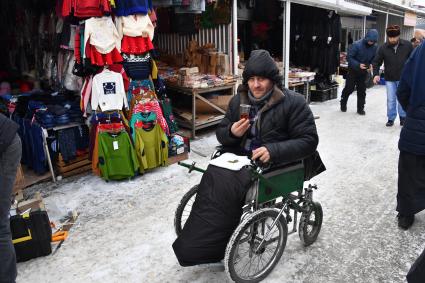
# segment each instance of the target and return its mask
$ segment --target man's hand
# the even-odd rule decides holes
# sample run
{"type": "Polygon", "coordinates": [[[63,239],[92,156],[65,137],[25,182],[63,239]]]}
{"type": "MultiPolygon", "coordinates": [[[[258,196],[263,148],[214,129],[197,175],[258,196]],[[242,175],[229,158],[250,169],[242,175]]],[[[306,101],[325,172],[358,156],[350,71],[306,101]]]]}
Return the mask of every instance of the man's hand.
{"type": "Polygon", "coordinates": [[[360,64],[360,69],[364,70],[368,69],[367,65],[364,64],[360,64]]]}
{"type": "Polygon", "coordinates": [[[252,155],[252,159],[254,160],[259,159],[262,163],[266,163],[270,161],[270,156],[269,152],[267,148],[263,146],[255,150],[253,150],[252,155]]]}
{"type": "Polygon", "coordinates": [[[234,136],[238,137],[242,137],[249,128],[250,127],[250,123],[249,119],[242,119],[237,122],[234,123],[231,128],[231,132],[234,136]]]}
{"type": "Polygon", "coordinates": [[[380,80],[380,76],[375,76],[373,79],[374,84],[378,84],[380,80]]]}

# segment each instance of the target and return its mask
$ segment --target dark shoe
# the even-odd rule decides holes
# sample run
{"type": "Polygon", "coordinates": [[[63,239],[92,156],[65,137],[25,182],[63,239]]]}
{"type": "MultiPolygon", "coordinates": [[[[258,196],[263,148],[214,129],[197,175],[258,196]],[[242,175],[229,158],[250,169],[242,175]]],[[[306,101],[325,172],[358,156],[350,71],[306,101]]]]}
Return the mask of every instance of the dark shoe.
{"type": "Polygon", "coordinates": [[[360,115],[364,115],[367,113],[362,109],[358,110],[357,109],[357,113],[360,115]]]}
{"type": "Polygon", "coordinates": [[[341,102],[340,108],[342,112],[346,112],[347,110],[347,105],[342,103],[341,102]]]}
{"type": "Polygon", "coordinates": [[[408,230],[412,225],[414,221],[414,215],[404,215],[398,214],[398,226],[404,230],[408,230]]]}
{"type": "Polygon", "coordinates": [[[403,117],[400,117],[400,126],[404,126],[405,120],[407,118],[403,117]]]}
{"type": "Polygon", "coordinates": [[[386,124],[387,127],[390,127],[394,125],[394,121],[392,120],[388,120],[388,122],[386,124]]]}

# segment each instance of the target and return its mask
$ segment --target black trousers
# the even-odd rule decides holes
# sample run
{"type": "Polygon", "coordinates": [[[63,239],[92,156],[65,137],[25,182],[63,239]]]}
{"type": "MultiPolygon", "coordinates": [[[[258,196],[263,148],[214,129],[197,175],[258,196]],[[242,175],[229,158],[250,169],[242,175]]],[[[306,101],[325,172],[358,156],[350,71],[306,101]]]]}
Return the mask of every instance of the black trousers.
{"type": "Polygon", "coordinates": [[[401,151],[399,156],[398,173],[397,211],[401,214],[406,215],[413,215],[425,209],[425,156],[416,155],[411,153],[401,151]]]}
{"type": "Polygon", "coordinates": [[[17,275],[15,250],[12,241],[12,237],[10,229],[10,223],[9,216],[11,204],[11,197],[16,175],[17,168],[21,159],[22,148],[21,141],[17,133],[14,140],[0,156],[0,283],[14,283],[17,275]]]}
{"type": "Polygon", "coordinates": [[[341,96],[341,104],[346,105],[349,97],[356,87],[357,91],[357,110],[362,110],[364,109],[366,94],[366,84],[365,79],[366,81],[367,71],[358,71],[351,69],[349,69],[346,80],[346,83],[341,96]]]}

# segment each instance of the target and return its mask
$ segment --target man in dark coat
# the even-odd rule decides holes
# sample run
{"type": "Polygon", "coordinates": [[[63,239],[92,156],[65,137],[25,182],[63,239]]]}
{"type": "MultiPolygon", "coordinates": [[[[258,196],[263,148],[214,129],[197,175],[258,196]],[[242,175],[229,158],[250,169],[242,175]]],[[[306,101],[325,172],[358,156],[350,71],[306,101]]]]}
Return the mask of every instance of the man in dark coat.
{"type": "Polygon", "coordinates": [[[402,74],[397,94],[398,99],[403,108],[406,112],[406,120],[403,128],[400,133],[399,146],[400,152],[398,170],[398,191],[397,198],[398,224],[403,229],[408,229],[413,223],[415,214],[425,209],[425,141],[425,56],[425,47],[423,43],[415,49],[405,65],[402,74]]]}
{"type": "MultiPolygon", "coordinates": [[[[238,94],[231,99],[228,110],[216,133],[218,141],[225,147],[235,149],[231,151],[244,153],[264,163],[270,162],[274,164],[284,163],[302,159],[313,154],[318,144],[318,137],[313,115],[303,97],[281,87],[282,78],[279,74],[279,70],[268,52],[264,50],[257,50],[252,52],[243,74],[243,84],[238,90],[238,94]],[[240,104],[251,104],[249,119],[240,119],[240,104]]],[[[251,173],[246,169],[234,171],[209,165],[203,176],[190,214],[181,233],[173,244],[173,248],[177,258],[182,266],[187,266],[217,262],[223,259],[227,243],[240,221],[246,193],[251,183],[251,173]]]]}
{"type": "Polygon", "coordinates": [[[384,45],[380,46],[373,62],[374,83],[377,84],[380,80],[379,69],[383,62],[385,65],[385,80],[387,92],[387,116],[388,120],[385,126],[390,127],[394,125],[394,121],[397,116],[397,111],[400,119],[400,125],[403,126],[406,114],[397,100],[396,95],[397,88],[400,80],[402,68],[413,50],[412,44],[408,41],[400,38],[400,27],[397,25],[392,25],[387,27],[386,31],[388,39],[384,45]]]}
{"type": "Polygon", "coordinates": [[[365,115],[364,107],[366,95],[366,83],[367,73],[374,58],[377,50],[378,32],[374,29],[370,29],[367,33],[364,39],[355,42],[348,51],[347,61],[348,59],[348,73],[345,86],[342,92],[340,104],[340,108],[342,112],[347,112],[347,102],[349,97],[356,87],[357,91],[357,113],[360,115],[365,115]]]}
{"type": "Polygon", "coordinates": [[[239,87],[237,95],[233,97],[229,104],[228,110],[225,117],[219,125],[216,133],[218,141],[225,147],[240,147],[254,159],[259,159],[263,162],[284,163],[302,159],[314,153],[318,143],[318,137],[313,114],[302,96],[281,87],[282,78],[274,61],[266,50],[257,50],[252,52],[243,73],[243,84],[239,87]],[[251,104],[249,119],[240,119],[240,104],[251,104]]]}
{"type": "Polygon", "coordinates": [[[15,282],[17,273],[16,266],[16,260],[14,248],[12,242],[10,227],[9,216],[11,204],[11,197],[16,175],[17,167],[20,161],[22,149],[21,142],[17,133],[18,125],[2,114],[0,114],[0,283],[10,283],[15,282]]]}

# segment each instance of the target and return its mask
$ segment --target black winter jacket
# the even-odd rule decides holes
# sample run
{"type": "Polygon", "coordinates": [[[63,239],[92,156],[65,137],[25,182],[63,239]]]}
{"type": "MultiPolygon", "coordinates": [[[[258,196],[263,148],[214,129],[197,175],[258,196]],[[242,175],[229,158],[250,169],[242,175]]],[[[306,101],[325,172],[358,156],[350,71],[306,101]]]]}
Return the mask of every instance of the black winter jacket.
{"type": "Polygon", "coordinates": [[[385,65],[385,81],[400,81],[401,73],[405,63],[413,50],[413,46],[410,42],[406,40],[400,39],[399,45],[397,51],[391,46],[387,43],[379,47],[379,48],[373,62],[373,66],[374,76],[379,75],[379,69],[383,62],[385,65]]]}
{"type": "MultiPolygon", "coordinates": [[[[277,164],[290,162],[302,159],[314,153],[318,144],[318,135],[313,115],[309,107],[302,96],[296,94],[296,93],[286,89],[282,92],[279,88],[275,86],[271,97],[264,107],[259,112],[259,117],[255,125],[258,129],[262,143],[269,151],[272,163],[277,164]]],[[[239,109],[240,104],[249,104],[248,93],[248,89],[245,85],[241,85],[238,90],[238,94],[231,99],[226,115],[217,128],[216,135],[219,142],[226,147],[234,147],[243,148],[246,137],[238,138],[233,136],[230,130],[233,123],[238,121],[240,116],[239,109]]]]}
{"type": "Polygon", "coordinates": [[[14,138],[19,127],[18,124],[17,124],[2,114],[0,112],[0,154],[2,154],[7,148],[10,145],[14,138]]]}

